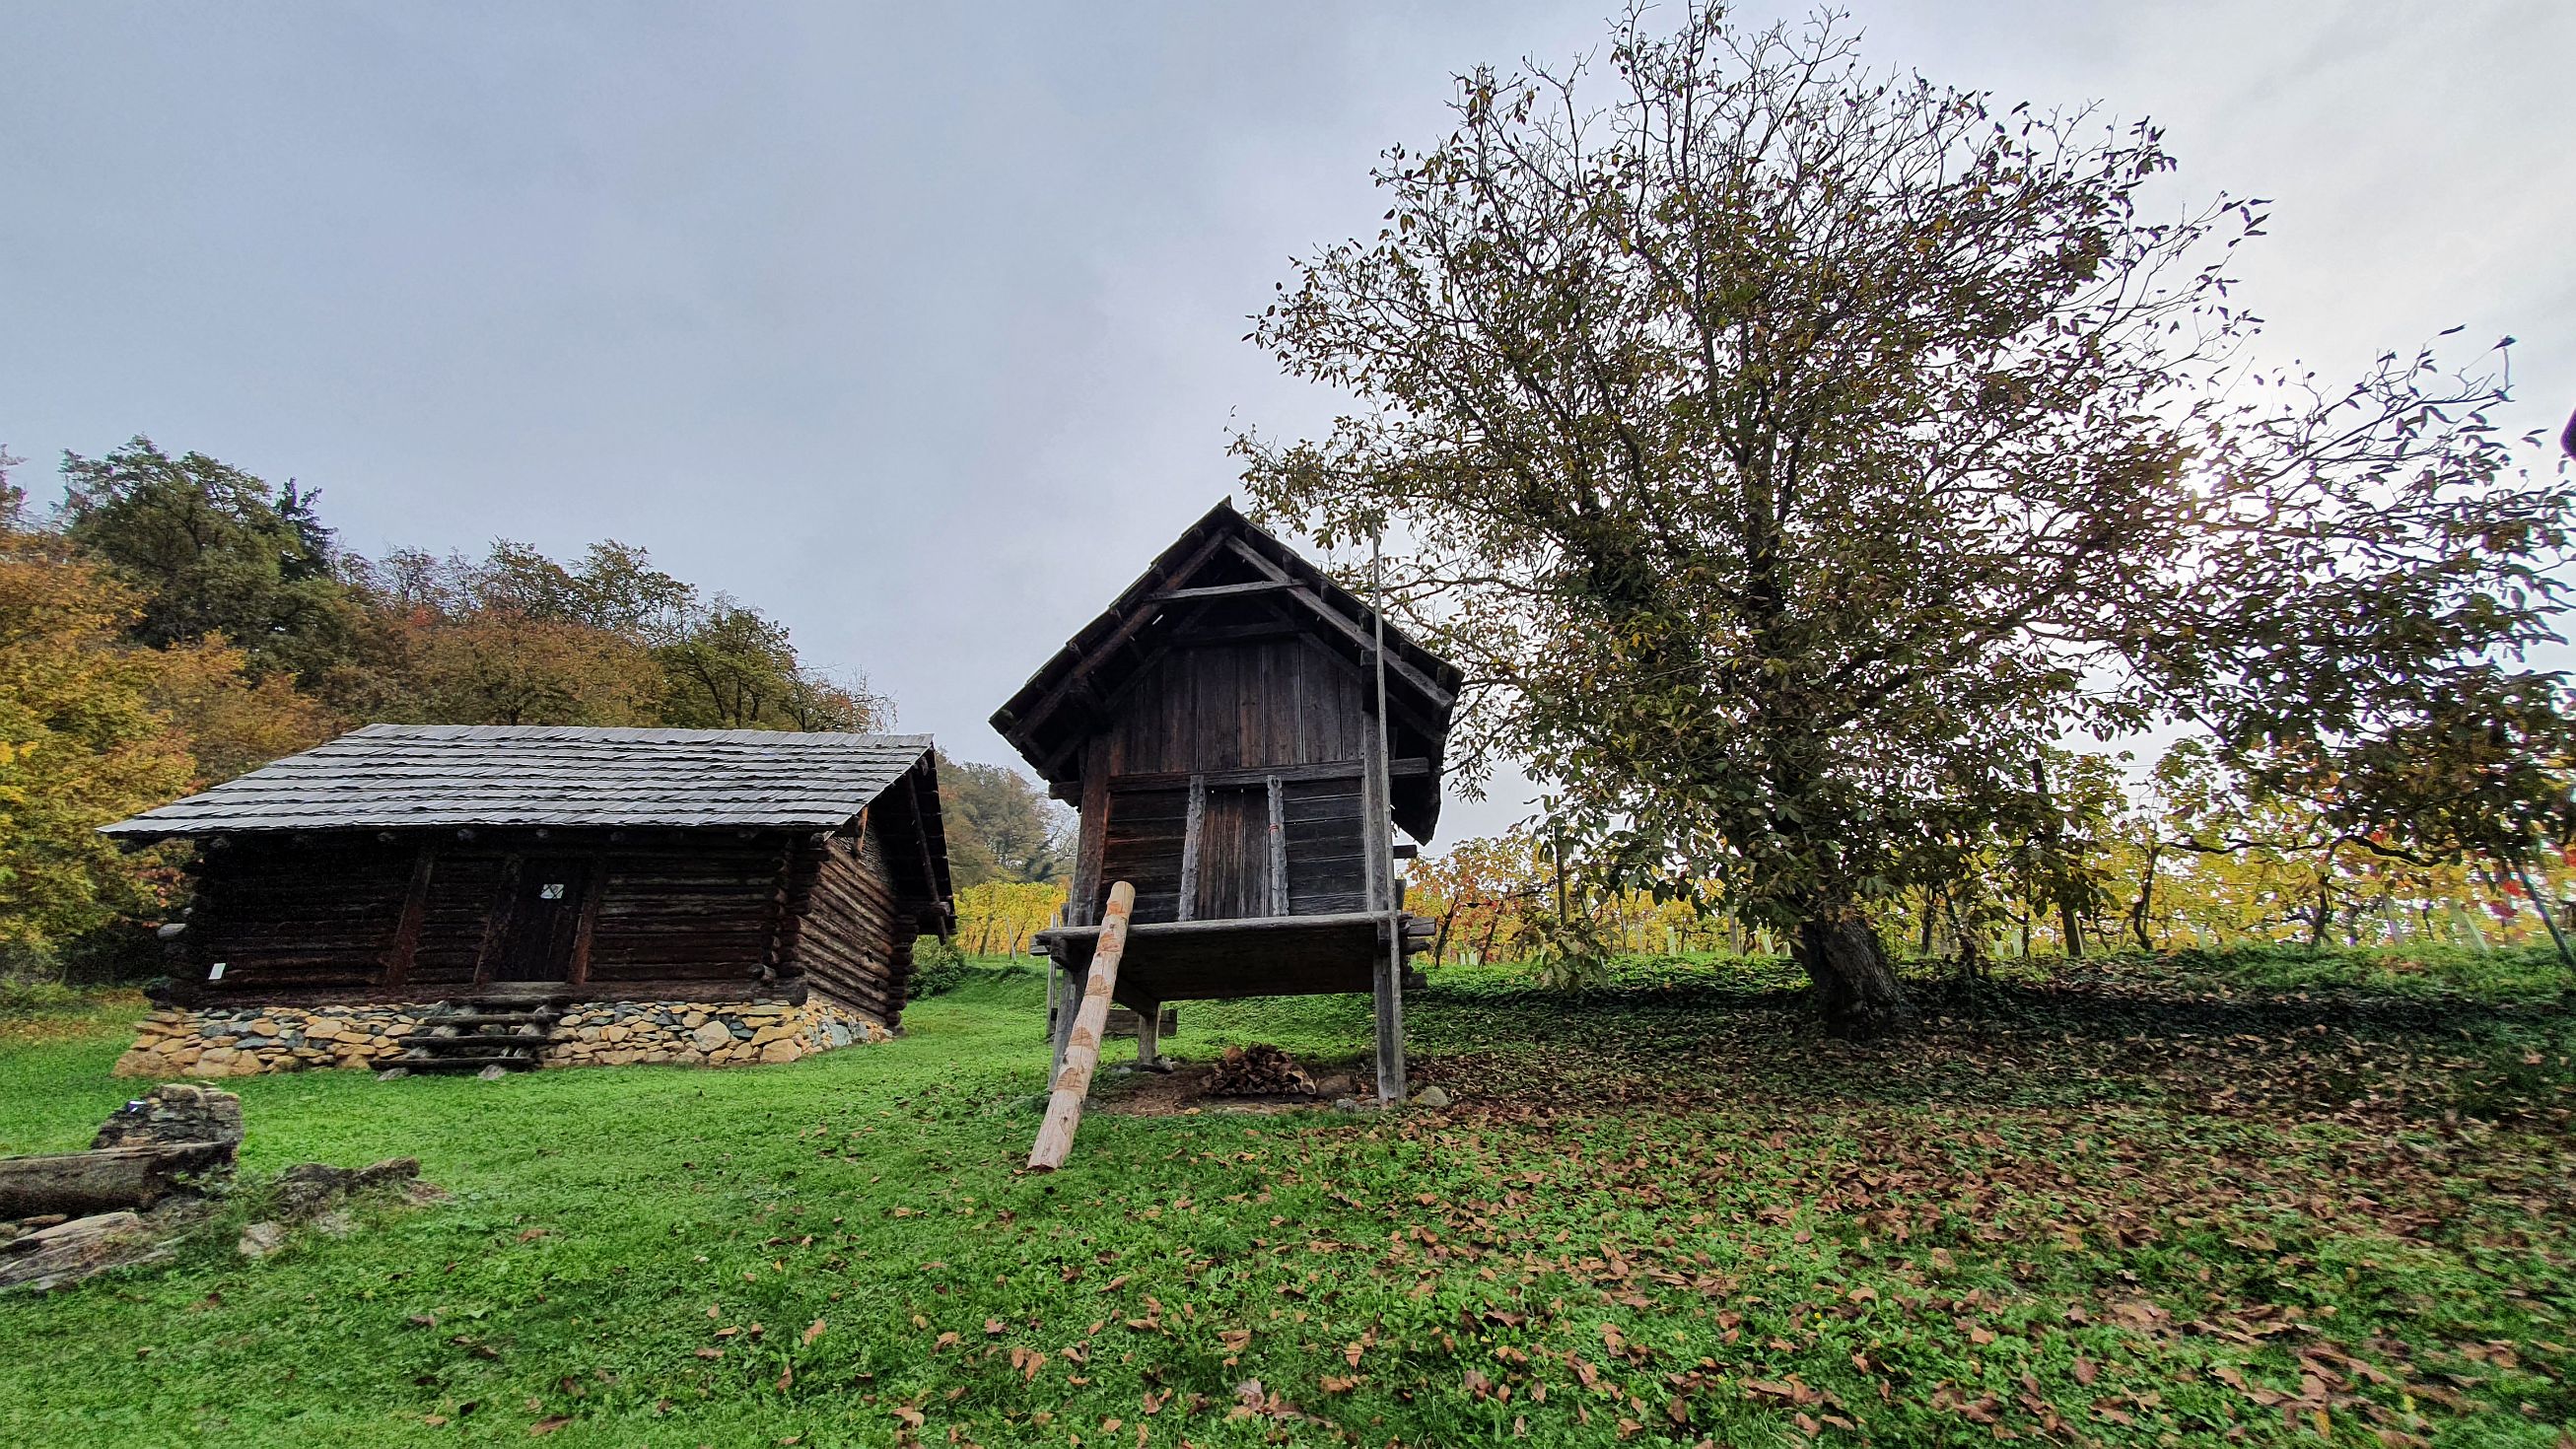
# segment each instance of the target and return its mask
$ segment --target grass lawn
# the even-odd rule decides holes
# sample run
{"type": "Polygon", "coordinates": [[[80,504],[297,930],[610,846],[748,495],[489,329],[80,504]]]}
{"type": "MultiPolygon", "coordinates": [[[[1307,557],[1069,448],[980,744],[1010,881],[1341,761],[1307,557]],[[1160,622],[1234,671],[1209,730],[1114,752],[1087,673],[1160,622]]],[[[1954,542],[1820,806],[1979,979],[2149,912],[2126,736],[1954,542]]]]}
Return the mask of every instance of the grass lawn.
{"type": "MultiPolygon", "coordinates": [[[[1444,1113],[1118,1116],[1111,1081],[1063,1173],[1021,1176],[1044,1067],[1038,980],[987,975],[907,1011],[905,1039],[783,1066],[721,1071],[649,1067],[384,1083],[350,1072],[246,1080],[245,1199],[173,1265],[112,1274],[51,1298],[0,1298],[0,1445],[610,1445],[1538,1443],[2267,1443],[2573,1445],[2576,1042],[2562,976],[2522,955],[2473,966],[2361,958],[2124,960],[2013,982],[1887,1046],[1824,1043],[1765,977],[1652,961],[1583,996],[1545,996],[1496,971],[1446,972],[1410,1005],[1415,1066],[1459,1099],[1444,1113]],[[305,1233],[264,1263],[232,1252],[261,1175],[302,1159],[352,1164],[412,1155],[456,1200],[421,1211],[378,1206],[343,1240],[305,1233]]],[[[134,1005],[0,1020],[0,1152],[75,1148],[134,1086],[107,1077],[134,1005]]],[[[1184,1005],[1183,1056],[1250,1039],[1355,1064],[1367,1044],[1364,1000],[1184,1005]]]]}

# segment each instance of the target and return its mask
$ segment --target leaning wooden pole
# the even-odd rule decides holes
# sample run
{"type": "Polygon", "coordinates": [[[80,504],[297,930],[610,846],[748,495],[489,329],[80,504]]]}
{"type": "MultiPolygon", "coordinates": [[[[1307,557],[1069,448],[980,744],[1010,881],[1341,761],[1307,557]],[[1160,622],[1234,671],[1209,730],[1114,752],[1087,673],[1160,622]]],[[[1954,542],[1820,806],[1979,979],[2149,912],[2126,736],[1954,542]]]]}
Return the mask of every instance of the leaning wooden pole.
{"type": "Polygon", "coordinates": [[[1071,1149],[1105,1032],[1118,968],[1124,950],[1135,893],[1132,884],[1122,880],[1111,887],[1085,987],[1064,1046],[1047,1111],[1028,1163],[1030,1170],[1051,1171],[1062,1165],[1071,1149]]]}

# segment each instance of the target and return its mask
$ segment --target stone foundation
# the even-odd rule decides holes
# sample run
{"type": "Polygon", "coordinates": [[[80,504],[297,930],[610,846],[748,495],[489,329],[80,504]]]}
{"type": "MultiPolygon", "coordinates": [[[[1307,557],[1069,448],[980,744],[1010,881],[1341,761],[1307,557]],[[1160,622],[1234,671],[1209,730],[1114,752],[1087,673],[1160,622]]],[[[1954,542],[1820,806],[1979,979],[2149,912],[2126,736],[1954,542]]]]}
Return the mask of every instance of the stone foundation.
{"type": "MultiPolygon", "coordinates": [[[[785,1062],[841,1046],[889,1040],[893,1033],[870,1016],[814,999],[803,1005],[637,1001],[575,1003],[556,1026],[541,1059],[544,1068],[655,1063],[713,1066],[785,1062]]],[[[212,1078],[325,1068],[381,1069],[402,1064],[405,1037],[432,1016],[432,1003],[335,1007],[229,1007],[156,1011],[141,1025],[137,1041],[114,1066],[119,1077],[212,1078]]]]}

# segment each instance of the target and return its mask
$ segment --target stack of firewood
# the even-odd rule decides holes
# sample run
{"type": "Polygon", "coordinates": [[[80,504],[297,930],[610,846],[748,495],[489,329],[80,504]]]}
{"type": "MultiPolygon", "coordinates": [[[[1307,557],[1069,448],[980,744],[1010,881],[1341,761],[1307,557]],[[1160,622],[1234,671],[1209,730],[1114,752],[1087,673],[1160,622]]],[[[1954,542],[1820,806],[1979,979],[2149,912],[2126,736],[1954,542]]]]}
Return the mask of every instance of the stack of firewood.
{"type": "Polygon", "coordinates": [[[1213,1095],[1242,1096],[1316,1096],[1316,1083],[1308,1072],[1282,1049],[1266,1043],[1245,1047],[1227,1047],[1211,1071],[1206,1090],[1213,1095]]]}

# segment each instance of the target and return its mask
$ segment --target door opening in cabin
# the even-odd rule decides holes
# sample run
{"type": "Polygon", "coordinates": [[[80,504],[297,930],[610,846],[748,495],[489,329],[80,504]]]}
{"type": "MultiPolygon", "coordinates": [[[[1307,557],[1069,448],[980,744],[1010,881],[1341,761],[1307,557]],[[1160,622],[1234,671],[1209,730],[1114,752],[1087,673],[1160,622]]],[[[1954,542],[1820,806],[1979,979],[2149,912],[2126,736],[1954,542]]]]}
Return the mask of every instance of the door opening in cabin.
{"type": "Polygon", "coordinates": [[[493,974],[495,980],[505,982],[564,982],[570,979],[583,904],[590,885],[590,862],[575,858],[531,857],[524,861],[493,974]]]}

